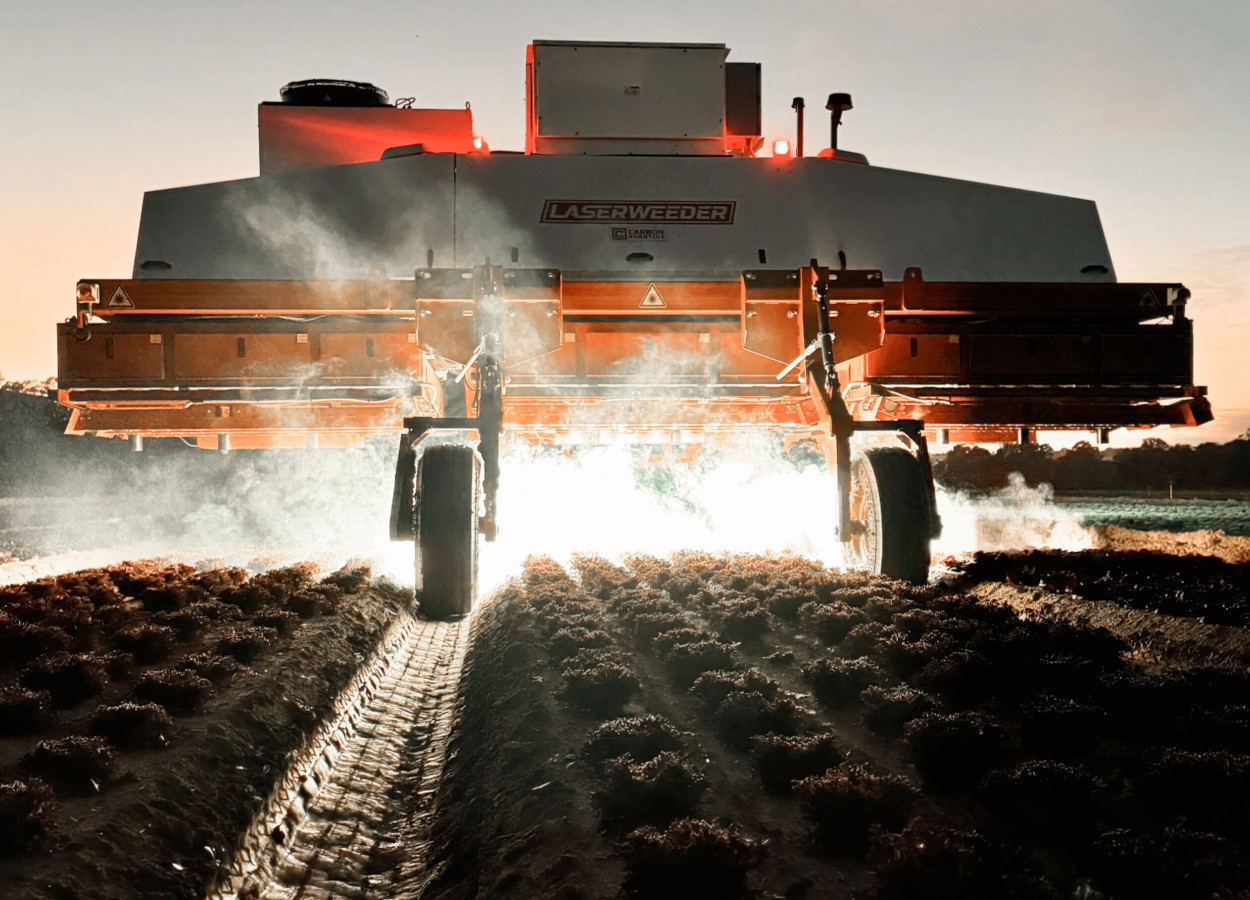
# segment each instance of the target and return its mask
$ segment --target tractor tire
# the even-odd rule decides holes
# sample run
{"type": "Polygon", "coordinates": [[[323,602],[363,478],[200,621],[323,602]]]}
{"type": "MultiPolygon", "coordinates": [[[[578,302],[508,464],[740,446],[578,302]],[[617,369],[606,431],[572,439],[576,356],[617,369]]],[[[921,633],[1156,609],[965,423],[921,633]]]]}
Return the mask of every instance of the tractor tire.
{"type": "Polygon", "coordinates": [[[902,448],[887,447],[869,449],[852,457],[850,495],[852,539],[844,544],[848,567],[914,583],[927,582],[930,559],[930,523],[925,474],[919,460],[902,448]]]}
{"type": "Polygon", "coordinates": [[[477,570],[477,505],[478,463],[475,451],[468,447],[441,445],[426,448],[419,461],[417,500],[416,575],[422,613],[432,619],[449,619],[464,616],[471,611],[476,592],[477,570]]]}

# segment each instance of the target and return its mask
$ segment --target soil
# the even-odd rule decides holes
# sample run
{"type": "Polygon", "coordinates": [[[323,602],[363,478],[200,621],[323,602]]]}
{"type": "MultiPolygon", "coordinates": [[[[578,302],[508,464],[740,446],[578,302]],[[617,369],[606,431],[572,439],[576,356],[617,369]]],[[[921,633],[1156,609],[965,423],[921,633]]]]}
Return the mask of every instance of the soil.
{"type": "Polygon", "coordinates": [[[1170,617],[1185,617],[1207,625],[1250,626],[1250,606],[1244,601],[1250,590],[1250,567],[1203,556],[1171,556],[1143,550],[1070,552],[1045,550],[1020,553],[981,553],[955,566],[955,586],[991,582],[1005,582],[1095,600],[1170,617]]]}
{"type": "Polygon", "coordinates": [[[1143,550],[1173,556],[1210,556],[1235,565],[1250,563],[1250,537],[1228,535],[1221,531],[1207,530],[1189,532],[1141,531],[1112,526],[1099,526],[1093,530],[1096,536],[1094,546],[1100,549],[1127,551],[1143,550]]]}
{"type": "MultiPolygon", "coordinates": [[[[23,733],[0,739],[0,781],[31,784],[34,774],[53,781],[54,801],[35,816],[52,831],[45,838],[15,830],[0,851],[0,878],[6,898],[199,898],[229,869],[238,841],[302,740],[327,714],[338,695],[399,611],[412,603],[411,593],[371,579],[366,569],[345,570],[319,580],[312,566],[293,567],[258,575],[241,570],[126,564],[0,589],[0,625],[11,648],[32,639],[22,620],[43,623],[34,637],[55,649],[69,642],[80,669],[104,675],[97,684],[75,685],[88,696],[46,711],[23,733]],[[74,747],[103,730],[108,738],[94,738],[115,761],[101,766],[96,783],[68,783],[82,757],[32,771],[31,750],[41,743],[80,736],[74,747]],[[105,724],[97,710],[156,699],[158,708],[145,707],[148,729],[121,715],[105,724]]],[[[5,656],[0,688],[42,684],[61,658],[36,657],[23,664],[13,655],[5,656]]]]}
{"type": "Polygon", "coordinates": [[[1141,646],[1054,607],[1004,607],[1002,594],[847,577],[796,558],[681,554],[667,561],[636,557],[624,567],[585,557],[567,574],[549,559],[531,559],[524,573],[489,600],[469,654],[453,751],[439,796],[433,898],[687,896],[719,872],[717,896],[804,897],[1232,897],[1249,888],[1250,715],[1244,705],[1250,682],[1232,650],[1245,644],[1242,627],[1200,635],[1212,646],[1226,642],[1218,668],[1191,654],[1144,656],[1141,646]],[[834,747],[835,760],[802,755],[802,746],[834,747]],[[627,756],[604,762],[613,747],[627,756]]]}
{"type": "MultiPolygon", "coordinates": [[[[1213,557],[1149,553],[1152,538],[1118,536],[1115,548],[1081,553],[981,554],[942,583],[920,587],[837,572],[794,556],[679,554],[667,559],[575,557],[568,568],[537,557],[477,609],[432,820],[421,822],[422,898],[541,897],[976,898],[1232,898],[1250,895],[1250,623],[1242,610],[1249,567],[1213,557]]],[[[145,563],[74,573],[0,591],[0,726],[21,732],[0,738],[0,783],[0,811],[0,847],[5,897],[203,897],[237,858],[241,837],[308,734],[316,728],[412,596],[357,569],[319,578],[308,565],[264,572],[145,563]],[[41,741],[75,739],[33,752],[41,741]]],[[[433,781],[399,777],[377,802],[394,811],[424,808],[433,781]]],[[[380,897],[376,865],[414,866],[411,847],[401,841],[371,861],[353,896],[380,897]]],[[[394,728],[430,729],[415,709],[394,728]]]]}
{"type": "Polygon", "coordinates": [[[1140,662],[1155,668],[1250,667],[1250,628],[1207,624],[1199,619],[1131,609],[1113,601],[1088,600],[1069,594],[1059,594],[1007,584],[981,583],[970,588],[971,595],[988,602],[1004,604],[1025,617],[1057,618],[1081,627],[1106,629],[1128,642],[1140,662]]]}

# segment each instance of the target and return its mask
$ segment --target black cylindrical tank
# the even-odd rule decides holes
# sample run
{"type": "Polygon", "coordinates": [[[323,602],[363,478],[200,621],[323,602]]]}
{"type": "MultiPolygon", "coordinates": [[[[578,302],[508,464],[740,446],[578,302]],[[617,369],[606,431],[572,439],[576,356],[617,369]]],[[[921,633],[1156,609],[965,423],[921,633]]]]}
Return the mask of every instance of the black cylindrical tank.
{"type": "Polygon", "coordinates": [[[383,89],[369,83],[329,79],[310,79],[288,83],[280,91],[281,102],[285,104],[304,106],[370,107],[389,106],[389,96],[383,89]]]}

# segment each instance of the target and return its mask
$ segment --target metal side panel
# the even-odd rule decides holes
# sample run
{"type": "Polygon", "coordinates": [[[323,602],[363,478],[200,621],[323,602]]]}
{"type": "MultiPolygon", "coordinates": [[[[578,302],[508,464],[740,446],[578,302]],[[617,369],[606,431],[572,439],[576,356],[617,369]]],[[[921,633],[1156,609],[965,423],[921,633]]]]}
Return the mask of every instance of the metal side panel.
{"type": "Polygon", "coordinates": [[[379,162],[304,170],[256,178],[148,192],[144,198],[133,273],[136,279],[362,279],[383,269],[389,277],[410,277],[416,267],[427,265],[428,251],[433,251],[435,264],[449,264],[452,258],[454,154],[435,154],[396,158],[379,162]]]}
{"type": "MultiPolygon", "coordinates": [[[[92,328],[89,341],[75,341],[73,322],[57,325],[60,388],[107,391],[137,388],[174,396],[181,392],[225,390],[254,391],[268,390],[332,392],[345,388],[334,396],[343,400],[364,391],[389,396],[412,396],[416,383],[431,380],[409,321],[379,318],[321,317],[312,321],[298,321],[288,317],[165,316],[161,317],[121,317],[92,328]]],[[[130,399],[141,403],[148,395],[130,394],[130,399]]]]}
{"type": "Polygon", "coordinates": [[[822,159],[787,160],[722,158],[490,156],[459,156],[456,187],[456,266],[511,259],[513,247],[520,265],[560,268],[572,282],[582,273],[646,282],[674,273],[734,273],[761,266],[761,249],[769,267],[798,268],[814,257],[836,266],[842,250],[850,268],[882,270],[887,281],[901,281],[906,267],[920,267],[931,281],[1108,282],[1115,278],[1095,204],[1091,201],[822,159]]]}
{"type": "Polygon", "coordinates": [[[726,49],[723,45],[655,46],[535,41],[531,48],[532,122],[535,152],[546,154],[723,154],[725,145],[726,49]]]}

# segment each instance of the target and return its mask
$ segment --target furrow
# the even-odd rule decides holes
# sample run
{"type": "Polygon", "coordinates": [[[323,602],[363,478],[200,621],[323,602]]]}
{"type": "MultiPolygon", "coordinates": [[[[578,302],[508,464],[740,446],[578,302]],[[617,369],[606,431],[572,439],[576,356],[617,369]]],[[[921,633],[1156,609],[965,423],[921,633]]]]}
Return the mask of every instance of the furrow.
{"type": "MultiPolygon", "coordinates": [[[[411,785],[410,772],[419,771],[432,788],[442,770],[453,704],[470,628],[469,622],[432,622],[405,615],[397,621],[336,706],[336,714],[310,738],[248,833],[228,881],[208,896],[212,900],[268,897],[274,900],[383,896],[398,872],[420,870],[425,846],[402,846],[395,840],[398,785],[411,785]]],[[[432,806],[433,790],[423,795],[432,806]]]]}

